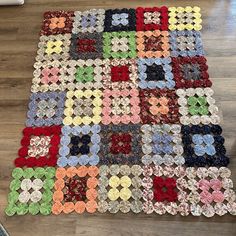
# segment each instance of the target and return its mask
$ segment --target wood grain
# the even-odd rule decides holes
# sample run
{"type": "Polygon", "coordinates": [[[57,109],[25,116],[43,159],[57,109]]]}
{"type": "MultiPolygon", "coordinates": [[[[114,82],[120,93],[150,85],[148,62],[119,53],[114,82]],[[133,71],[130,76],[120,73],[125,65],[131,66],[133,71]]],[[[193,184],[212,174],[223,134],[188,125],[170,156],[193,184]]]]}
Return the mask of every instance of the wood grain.
{"type": "MultiPolygon", "coordinates": [[[[32,76],[34,59],[36,52],[43,12],[49,10],[83,10],[93,8],[114,8],[162,5],[164,1],[157,1],[151,0],[147,2],[140,0],[131,1],[123,0],[82,0],[73,1],[57,0],[26,0],[25,5],[16,7],[0,7],[0,14],[0,131],[0,197],[1,221],[7,229],[11,236],[26,236],[30,235],[39,236],[90,235],[111,235],[133,235],[138,236],[144,235],[167,236],[171,235],[182,236],[203,235],[212,236],[220,235],[229,236],[236,235],[235,217],[229,215],[208,219],[201,217],[162,216],[139,214],[120,214],[112,215],[108,214],[80,215],[75,214],[55,216],[22,216],[6,217],[3,212],[6,205],[10,175],[13,168],[12,162],[16,157],[22,130],[25,120],[32,76]]],[[[236,126],[236,43],[236,1],[213,0],[191,1],[191,5],[198,5],[202,8],[203,25],[202,36],[207,56],[210,76],[214,84],[215,96],[223,118],[222,124],[226,141],[226,147],[231,160],[229,167],[232,171],[232,179],[236,185],[236,142],[235,138],[236,126]]],[[[187,6],[190,1],[182,0],[176,1],[165,1],[166,6],[187,6]]]]}

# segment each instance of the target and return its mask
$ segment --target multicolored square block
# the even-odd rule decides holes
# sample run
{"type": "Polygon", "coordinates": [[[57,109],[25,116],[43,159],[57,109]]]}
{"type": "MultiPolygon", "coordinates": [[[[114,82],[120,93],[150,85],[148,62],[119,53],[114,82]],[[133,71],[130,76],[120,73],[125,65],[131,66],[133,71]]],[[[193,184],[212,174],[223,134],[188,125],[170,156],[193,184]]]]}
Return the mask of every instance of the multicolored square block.
{"type": "Polygon", "coordinates": [[[56,11],[54,12],[45,12],[44,15],[43,25],[41,31],[40,35],[54,35],[71,33],[72,29],[73,20],[74,16],[74,12],[72,11],[56,11]]]}
{"type": "Polygon", "coordinates": [[[75,19],[73,25],[72,33],[74,34],[83,33],[90,33],[99,32],[97,33],[103,32],[104,28],[105,10],[103,9],[91,9],[86,11],[80,12],[82,11],[76,11],[75,14],[75,19]]]}
{"type": "Polygon", "coordinates": [[[122,124],[127,124],[131,123],[135,124],[140,122],[140,118],[139,114],[140,112],[140,108],[139,106],[140,102],[137,89],[133,89],[129,90],[128,89],[120,90],[111,90],[107,89],[103,91],[103,98],[102,105],[103,103],[102,114],[102,123],[106,125],[111,124],[109,123],[117,124],[124,123],[122,124]]]}
{"type": "Polygon", "coordinates": [[[185,30],[193,30],[198,31],[202,29],[202,24],[201,26],[202,21],[201,19],[200,8],[196,6],[194,7],[188,6],[186,7],[172,7],[168,8],[169,14],[169,21],[168,19],[169,25],[169,30],[173,31],[174,30],[180,30],[178,31],[185,30]]]}
{"type": "Polygon", "coordinates": [[[102,79],[103,88],[106,89],[121,89],[119,90],[128,89],[134,89],[138,87],[138,79],[137,68],[137,64],[135,59],[115,59],[108,61],[107,59],[106,64],[106,72],[102,79]]]}
{"type": "Polygon", "coordinates": [[[158,59],[151,58],[149,59],[139,59],[137,62],[138,66],[139,86],[142,89],[155,89],[157,88],[162,89],[166,88],[170,89],[174,88],[175,84],[173,77],[171,64],[171,60],[170,58],[158,59]]]}
{"type": "Polygon", "coordinates": [[[99,172],[98,168],[95,166],[88,167],[82,166],[77,168],[71,167],[67,169],[61,168],[57,168],[55,176],[56,176],[56,180],[54,186],[53,200],[52,213],[57,215],[62,212],[67,214],[74,211],[79,214],[85,211],[90,213],[94,213],[97,209],[98,205],[96,199],[98,194],[96,188],[98,184],[97,176],[99,172]]]}
{"type": "Polygon", "coordinates": [[[146,124],[141,126],[142,142],[142,154],[143,152],[142,161],[143,165],[151,165],[152,163],[158,166],[164,165],[167,166],[178,165],[182,166],[185,162],[183,155],[184,150],[183,147],[181,135],[181,125],[170,125],[166,124],[160,125],[150,125],[146,124]]]}
{"type": "Polygon", "coordinates": [[[227,166],[229,162],[229,158],[226,155],[226,150],[224,146],[224,139],[221,135],[222,131],[221,127],[218,125],[206,125],[202,126],[196,125],[191,126],[182,126],[182,141],[184,146],[184,150],[185,164],[188,166],[196,166],[200,167],[205,166],[227,166]]]}
{"type": "Polygon", "coordinates": [[[154,31],[138,31],[136,34],[137,52],[138,50],[137,56],[141,58],[157,58],[166,57],[170,56],[169,45],[169,35],[168,31],[161,31],[158,30],[154,31]]]}
{"type": "Polygon", "coordinates": [[[26,122],[26,126],[30,127],[35,126],[39,126],[37,127],[44,126],[58,125],[62,124],[65,99],[66,94],[64,93],[66,92],[48,92],[44,93],[35,93],[31,94],[30,98],[29,107],[29,111],[27,112],[27,116],[28,118],[26,122]]]}
{"type": "Polygon", "coordinates": [[[150,124],[167,123],[165,124],[174,123],[179,123],[179,107],[177,101],[177,95],[174,90],[161,89],[163,90],[155,89],[144,89],[139,91],[140,101],[141,110],[140,113],[141,123],[144,124],[150,124]]]}
{"type": "Polygon", "coordinates": [[[105,24],[104,30],[105,32],[122,31],[135,31],[136,25],[136,20],[135,9],[107,9],[105,13],[105,17],[104,26],[105,24]]]}
{"type": "Polygon", "coordinates": [[[71,38],[70,53],[70,58],[75,60],[82,59],[86,60],[87,59],[91,59],[102,58],[102,47],[103,49],[102,34],[100,33],[92,33],[94,34],[86,33],[81,33],[77,34],[72,34],[71,38]]]}
{"type": "Polygon", "coordinates": [[[99,90],[94,89],[96,90],[84,90],[68,91],[66,95],[67,98],[65,104],[66,109],[65,107],[64,113],[65,117],[63,121],[64,126],[65,125],[72,125],[76,126],[81,124],[88,125],[92,123],[97,124],[101,121],[101,117],[102,109],[101,107],[102,103],[102,98],[101,100],[102,92],[99,90]]]}
{"type": "Polygon", "coordinates": [[[13,169],[12,174],[13,179],[10,184],[10,192],[8,196],[8,205],[5,211],[8,216],[16,215],[24,215],[28,213],[34,215],[39,213],[43,215],[47,215],[51,214],[52,208],[52,199],[54,182],[54,178],[56,169],[52,167],[43,168],[39,167],[34,169],[32,168],[25,168],[27,169],[17,168],[13,169]]]}
{"type": "Polygon", "coordinates": [[[140,126],[138,125],[102,125],[101,128],[101,136],[100,163],[105,165],[114,164],[137,164],[141,163],[141,148],[140,141],[141,143],[140,126]]]}
{"type": "Polygon", "coordinates": [[[64,91],[66,88],[66,83],[64,70],[63,66],[61,62],[57,60],[50,62],[43,62],[39,61],[34,64],[34,70],[31,91],[33,93],[43,92],[54,91],[64,91]]]}
{"type": "Polygon", "coordinates": [[[175,88],[189,88],[194,87],[192,88],[201,87],[211,87],[212,83],[209,78],[208,70],[208,66],[207,66],[205,57],[201,56],[198,56],[194,57],[174,57],[171,59],[172,63],[172,71],[174,76],[175,84],[175,88]]]}
{"type": "Polygon", "coordinates": [[[193,31],[183,30],[181,31],[174,31],[170,32],[170,37],[169,39],[171,54],[172,57],[177,57],[181,56],[184,57],[188,56],[190,57],[199,56],[203,56],[204,52],[201,37],[201,33],[198,31],[193,31]]]}
{"type": "Polygon", "coordinates": [[[118,32],[104,32],[103,35],[103,57],[106,58],[114,58],[112,59],[121,58],[135,58],[136,56],[136,48],[135,35],[135,31],[120,31],[118,32]]]}
{"type": "Polygon", "coordinates": [[[145,7],[147,8],[138,7],[136,10],[136,30],[138,31],[142,31],[159,30],[164,31],[168,30],[168,8],[164,6],[162,7],[145,7]]]}
{"type": "Polygon", "coordinates": [[[218,108],[215,104],[215,99],[211,98],[214,92],[211,88],[200,88],[192,89],[194,88],[190,88],[185,90],[183,89],[178,89],[176,92],[179,98],[178,101],[180,117],[180,120],[181,124],[185,125],[194,124],[194,125],[201,124],[208,124],[210,123],[215,124],[219,124],[220,120],[220,118],[218,114],[218,108]]]}
{"type": "Polygon", "coordinates": [[[36,61],[42,61],[40,62],[59,60],[67,60],[71,57],[69,56],[70,46],[71,34],[60,34],[56,35],[51,35],[47,36],[43,35],[40,37],[40,41],[39,41],[37,54],[36,59],[36,61]]]}
{"type": "Polygon", "coordinates": [[[99,125],[94,125],[92,126],[86,125],[82,126],[76,126],[72,128],[69,126],[63,126],[62,131],[61,146],[59,150],[60,157],[58,158],[57,165],[60,167],[66,167],[67,165],[71,166],[86,165],[97,165],[99,162],[99,158],[98,153],[100,149],[100,139],[101,139],[99,134],[101,129],[99,125]]]}
{"type": "Polygon", "coordinates": [[[176,215],[178,213],[182,215],[188,215],[190,212],[189,205],[186,200],[187,192],[185,188],[184,181],[181,181],[181,176],[182,178],[186,175],[184,168],[180,167],[175,168],[171,168],[158,166],[144,166],[143,169],[143,175],[144,177],[142,181],[143,191],[143,195],[142,193],[144,203],[143,204],[143,211],[148,214],[150,214],[154,212],[161,215],[168,213],[172,215],[176,215]]]}
{"type": "Polygon", "coordinates": [[[135,213],[138,213],[142,211],[142,192],[140,189],[142,182],[141,176],[142,172],[142,168],[138,165],[134,165],[130,167],[126,165],[113,165],[109,166],[103,165],[99,169],[100,176],[99,179],[98,199],[99,199],[98,207],[98,211],[102,213],[108,212],[112,213],[116,213],[120,211],[124,213],[129,213],[127,212],[131,211],[135,213]]]}
{"type": "Polygon", "coordinates": [[[64,79],[66,84],[65,86],[67,90],[71,91],[76,90],[81,90],[85,89],[86,90],[100,89],[104,86],[103,85],[102,81],[106,73],[108,66],[109,61],[107,60],[102,60],[98,59],[94,60],[89,59],[87,60],[83,60],[79,59],[81,60],[70,60],[65,62],[63,66],[64,75],[63,76],[64,79]]]}
{"type": "Polygon", "coordinates": [[[23,136],[21,140],[21,147],[18,152],[18,158],[15,159],[15,166],[20,167],[25,167],[23,166],[31,167],[35,167],[54,166],[56,165],[59,146],[60,142],[61,126],[52,126],[48,127],[27,127],[23,129],[23,136]]]}

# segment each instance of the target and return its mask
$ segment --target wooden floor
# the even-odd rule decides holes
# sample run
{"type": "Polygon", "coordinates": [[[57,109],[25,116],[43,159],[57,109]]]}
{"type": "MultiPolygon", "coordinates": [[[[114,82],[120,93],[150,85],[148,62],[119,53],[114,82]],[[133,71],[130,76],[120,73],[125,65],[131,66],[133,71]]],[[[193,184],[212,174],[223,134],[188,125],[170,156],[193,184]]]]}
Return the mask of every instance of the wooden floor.
{"type": "MultiPolygon", "coordinates": [[[[138,0],[134,1],[128,0],[76,0],[72,1],[62,0],[26,0],[26,5],[18,7],[0,7],[0,161],[0,217],[2,223],[7,229],[11,236],[45,236],[104,235],[136,235],[162,235],[189,236],[196,235],[219,236],[217,235],[231,236],[236,235],[236,218],[229,215],[207,219],[203,217],[196,218],[192,217],[144,215],[123,214],[111,215],[107,214],[81,215],[40,216],[6,217],[3,212],[6,205],[6,200],[12,167],[12,162],[16,156],[21,136],[21,131],[24,125],[32,77],[34,59],[37,46],[43,11],[60,9],[69,10],[83,10],[91,8],[115,8],[159,5],[165,2],[167,6],[186,6],[190,1],[170,1],[138,0]]],[[[214,84],[215,96],[218,105],[222,112],[224,135],[226,139],[226,145],[231,161],[229,167],[232,171],[232,178],[236,186],[236,141],[235,137],[236,129],[236,23],[236,1],[218,0],[203,0],[201,1],[191,1],[192,5],[198,5],[202,8],[203,24],[202,36],[207,56],[210,76],[214,84]]]]}

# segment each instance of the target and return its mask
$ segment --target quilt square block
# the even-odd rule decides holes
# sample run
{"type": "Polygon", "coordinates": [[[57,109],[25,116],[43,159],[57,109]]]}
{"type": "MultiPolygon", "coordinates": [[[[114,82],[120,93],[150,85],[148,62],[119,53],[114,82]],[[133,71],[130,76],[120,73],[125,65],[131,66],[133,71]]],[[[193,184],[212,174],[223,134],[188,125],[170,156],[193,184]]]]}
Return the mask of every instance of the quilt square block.
{"type": "Polygon", "coordinates": [[[86,89],[84,90],[95,89],[99,89],[103,87],[103,85],[102,81],[106,73],[107,68],[109,68],[109,60],[102,60],[98,59],[94,60],[89,59],[87,60],[71,60],[64,63],[64,68],[65,74],[64,78],[66,81],[66,88],[71,91],[76,90],[81,90],[86,89]]]}
{"type": "Polygon", "coordinates": [[[57,156],[59,147],[58,146],[60,142],[61,126],[51,126],[49,127],[28,127],[24,128],[23,133],[23,137],[21,140],[21,147],[18,152],[18,158],[15,159],[15,166],[20,167],[26,166],[28,167],[32,167],[36,166],[40,167],[45,166],[55,166],[57,161],[57,156]]]}
{"type": "Polygon", "coordinates": [[[183,156],[183,147],[181,135],[181,125],[170,125],[166,124],[160,125],[150,125],[146,124],[141,126],[142,144],[142,154],[143,152],[142,160],[142,164],[147,165],[154,164],[159,166],[162,165],[168,166],[177,165],[184,165],[185,160],[183,156]]]}
{"type": "Polygon", "coordinates": [[[121,58],[135,58],[136,56],[136,49],[135,32],[133,31],[121,31],[119,32],[104,32],[103,35],[103,57],[106,58],[112,58],[116,59],[121,58]]]}
{"type": "Polygon", "coordinates": [[[175,84],[173,77],[171,63],[171,59],[169,58],[165,58],[161,59],[157,58],[151,58],[149,59],[138,59],[137,64],[138,64],[138,68],[139,86],[141,89],[147,89],[145,88],[153,89],[157,88],[161,89],[166,88],[170,89],[174,88],[175,84]]]}
{"type": "Polygon", "coordinates": [[[210,123],[215,124],[219,124],[220,120],[220,118],[218,114],[218,108],[215,104],[215,99],[211,98],[214,93],[214,91],[210,88],[200,88],[192,89],[194,88],[190,88],[185,90],[183,89],[178,89],[176,92],[179,98],[178,99],[180,118],[180,123],[186,125],[192,124],[196,125],[201,123],[204,124],[208,124],[210,123]]]}
{"type": "Polygon", "coordinates": [[[43,25],[40,34],[43,35],[51,35],[64,34],[71,33],[72,29],[72,25],[74,20],[74,12],[72,11],[55,11],[51,12],[45,12],[44,15],[43,25]]]}
{"type": "Polygon", "coordinates": [[[45,93],[32,93],[30,97],[29,107],[29,111],[27,113],[27,117],[26,126],[30,127],[33,126],[43,126],[58,125],[62,124],[63,117],[63,113],[65,100],[65,96],[66,96],[65,92],[47,92],[45,93]]]}
{"type": "Polygon", "coordinates": [[[226,155],[226,150],[224,146],[224,139],[221,135],[222,131],[221,127],[218,125],[205,125],[201,126],[197,125],[191,126],[182,126],[182,140],[184,147],[185,165],[192,167],[193,166],[199,166],[197,167],[206,166],[227,166],[229,162],[229,158],[226,155]]]}
{"type": "Polygon", "coordinates": [[[142,125],[143,124],[154,124],[163,123],[167,124],[172,123],[179,123],[179,108],[177,100],[178,97],[174,90],[160,89],[143,89],[139,91],[139,93],[141,106],[140,116],[142,125]]]}
{"type": "Polygon", "coordinates": [[[63,65],[60,61],[54,60],[56,61],[50,62],[42,62],[40,61],[35,63],[34,66],[35,69],[33,73],[34,79],[33,77],[31,91],[34,93],[40,92],[57,91],[64,91],[66,87],[65,75],[63,65]]]}
{"type": "Polygon", "coordinates": [[[106,125],[111,124],[109,123],[117,124],[122,123],[126,124],[131,123],[135,124],[140,122],[140,116],[139,118],[140,109],[139,105],[140,101],[138,97],[139,93],[137,89],[133,89],[129,90],[128,89],[120,90],[113,90],[105,89],[103,92],[103,98],[102,102],[103,106],[102,111],[102,123],[106,125]]]}
{"type": "Polygon", "coordinates": [[[185,7],[172,7],[168,8],[169,14],[169,30],[194,30],[198,31],[202,29],[202,24],[201,26],[202,21],[200,12],[200,8],[195,6],[196,7],[192,7],[189,6],[185,7]]]}
{"type": "Polygon", "coordinates": [[[170,49],[169,41],[169,37],[168,39],[169,34],[168,31],[162,31],[157,30],[153,31],[138,31],[136,34],[137,51],[137,56],[141,58],[155,58],[166,57],[170,56],[170,54],[169,47],[170,49]]]}
{"type": "Polygon", "coordinates": [[[99,162],[99,158],[98,153],[100,149],[100,136],[99,134],[101,129],[99,125],[94,125],[92,126],[86,125],[84,126],[77,126],[72,128],[69,126],[63,126],[62,131],[61,146],[59,150],[60,156],[57,161],[57,165],[61,167],[66,167],[67,165],[71,166],[84,165],[97,165],[99,162]]]}
{"type": "Polygon", "coordinates": [[[40,214],[47,215],[51,214],[52,202],[52,191],[54,184],[55,168],[51,167],[43,168],[39,167],[34,169],[32,168],[25,168],[27,169],[17,168],[13,169],[12,174],[13,179],[10,184],[10,192],[8,196],[8,204],[6,210],[5,208],[5,212],[8,216],[19,215],[24,215],[28,213],[32,215],[40,214]]]}
{"type": "Polygon", "coordinates": [[[192,88],[201,87],[210,87],[212,86],[212,82],[210,81],[208,71],[208,67],[206,63],[206,58],[202,56],[198,56],[194,57],[173,57],[172,60],[172,70],[174,75],[175,85],[176,88],[189,88],[194,87],[192,88]]]}
{"type": "Polygon", "coordinates": [[[67,214],[74,211],[80,214],[86,211],[90,213],[96,212],[97,208],[97,196],[98,194],[96,188],[98,184],[98,180],[97,177],[99,173],[99,169],[94,166],[87,167],[85,166],[81,166],[77,168],[73,167],[66,168],[68,169],[62,168],[58,168],[55,175],[56,179],[54,187],[55,190],[53,194],[53,200],[52,213],[57,215],[63,212],[67,214]]]}
{"type": "Polygon", "coordinates": [[[92,33],[96,32],[99,33],[103,32],[104,28],[105,10],[103,9],[89,9],[91,10],[83,11],[84,12],[79,11],[75,11],[75,22],[74,20],[72,32],[73,34],[84,33],[92,33]]]}
{"type": "Polygon", "coordinates": [[[63,124],[66,125],[76,125],[74,126],[83,125],[88,125],[92,123],[97,124],[101,121],[101,117],[102,109],[101,107],[102,103],[102,93],[100,90],[94,89],[96,90],[82,90],[68,91],[66,95],[67,99],[65,103],[65,107],[66,107],[64,111],[65,118],[63,120],[63,124]]]}
{"type": "Polygon", "coordinates": [[[103,49],[102,34],[100,33],[92,33],[94,34],[86,33],[81,33],[77,34],[72,34],[71,39],[70,53],[70,57],[75,60],[82,59],[86,60],[87,59],[91,59],[102,58],[102,47],[103,49]]]}
{"type": "Polygon", "coordinates": [[[110,10],[106,10],[105,15],[104,30],[105,32],[120,31],[135,31],[136,27],[136,20],[135,9],[108,9],[110,10]]]}
{"type": "Polygon", "coordinates": [[[71,34],[60,34],[56,35],[51,35],[47,36],[43,35],[40,37],[40,41],[38,45],[38,49],[36,58],[36,61],[41,61],[41,62],[58,60],[60,61],[69,59],[69,55],[70,45],[71,34]]]}
{"type": "Polygon", "coordinates": [[[201,33],[198,31],[193,31],[183,30],[181,31],[171,31],[169,35],[169,39],[171,54],[172,57],[177,57],[181,56],[184,57],[188,56],[190,57],[199,56],[203,56],[204,52],[202,43],[201,38],[201,33]]]}
{"type": "Polygon", "coordinates": [[[158,7],[150,7],[146,8],[138,7],[136,10],[136,30],[139,31],[161,30],[164,31],[168,30],[168,8],[164,6],[160,8],[158,7]]]}
{"type": "Polygon", "coordinates": [[[102,78],[102,83],[104,88],[107,89],[115,89],[113,90],[121,89],[119,90],[137,88],[137,81],[138,77],[137,72],[137,67],[136,60],[134,59],[113,59],[106,63],[105,74],[102,78]]]}
{"type": "Polygon", "coordinates": [[[231,172],[228,168],[224,167],[217,168],[213,167],[206,168],[203,167],[199,168],[186,168],[186,179],[188,183],[186,187],[189,192],[188,200],[190,207],[190,211],[192,215],[197,216],[203,215],[207,217],[211,217],[215,215],[223,216],[227,213],[235,214],[236,210],[236,206],[235,202],[236,196],[235,192],[233,190],[233,183],[231,179],[231,172]]]}
{"type": "Polygon", "coordinates": [[[143,204],[143,211],[148,214],[155,213],[162,215],[168,213],[172,215],[176,215],[178,213],[184,216],[190,214],[189,204],[187,200],[188,194],[185,184],[184,178],[186,175],[186,170],[182,167],[173,168],[171,167],[149,166],[143,166],[143,176],[142,182],[143,192],[142,194],[144,203],[143,204]]]}
{"type": "Polygon", "coordinates": [[[141,163],[141,146],[140,144],[141,140],[140,129],[140,125],[101,125],[101,131],[100,136],[101,134],[100,155],[100,163],[109,165],[110,164],[136,164],[141,163]]]}
{"type": "Polygon", "coordinates": [[[131,211],[135,213],[138,213],[142,211],[142,193],[141,189],[142,179],[141,180],[142,168],[138,165],[133,165],[130,167],[127,165],[115,165],[107,166],[103,165],[99,167],[100,172],[99,176],[98,193],[98,211],[102,213],[108,212],[113,213],[117,213],[119,210],[123,213],[127,213],[131,211]]]}

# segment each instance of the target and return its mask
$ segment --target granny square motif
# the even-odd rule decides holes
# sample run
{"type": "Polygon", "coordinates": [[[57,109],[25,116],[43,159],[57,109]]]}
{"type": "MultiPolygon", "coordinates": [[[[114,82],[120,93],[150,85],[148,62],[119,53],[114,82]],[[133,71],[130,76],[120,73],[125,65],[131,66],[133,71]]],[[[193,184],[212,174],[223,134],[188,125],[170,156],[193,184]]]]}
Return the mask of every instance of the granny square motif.
{"type": "Polygon", "coordinates": [[[183,29],[190,30],[194,30],[198,31],[202,29],[202,25],[201,24],[202,20],[201,19],[200,8],[195,6],[196,7],[192,7],[188,6],[184,8],[182,7],[172,7],[168,8],[169,14],[169,30],[185,30],[183,29]]]}
{"type": "Polygon", "coordinates": [[[107,125],[111,123],[115,124],[124,123],[122,124],[127,124],[131,123],[135,124],[140,122],[140,115],[139,117],[140,109],[139,105],[140,103],[138,91],[137,89],[133,89],[129,90],[128,89],[120,90],[113,90],[105,89],[103,95],[103,99],[102,104],[103,102],[102,115],[102,123],[107,125]]]}
{"type": "Polygon", "coordinates": [[[151,89],[159,88],[160,89],[167,88],[171,89],[174,88],[175,84],[173,77],[171,64],[171,60],[170,58],[158,59],[151,58],[149,59],[139,59],[138,62],[139,83],[139,87],[142,89],[150,88],[151,89]]]}
{"type": "Polygon", "coordinates": [[[135,9],[116,9],[112,10],[110,9],[105,11],[105,20],[104,24],[105,24],[104,30],[105,32],[120,31],[135,31],[136,26],[136,22],[135,9]]]}
{"type": "Polygon", "coordinates": [[[208,66],[207,66],[205,57],[201,56],[197,56],[195,57],[173,57],[172,60],[172,71],[174,75],[175,85],[176,88],[188,88],[195,87],[193,88],[200,87],[211,87],[212,83],[209,78],[208,70],[208,66]]]}
{"type": "Polygon", "coordinates": [[[196,6],[176,7],[158,6],[115,9],[76,9],[76,11],[48,11],[44,13],[35,63],[26,123],[12,172],[12,180],[9,187],[8,202],[5,212],[7,216],[31,214],[54,215],[73,213],[77,214],[88,213],[117,214],[130,212],[161,215],[165,214],[186,216],[190,215],[210,217],[228,214],[236,215],[236,195],[228,167],[230,159],[226,151],[219,110],[215,97],[201,37],[202,22],[200,8],[196,6]]]}
{"type": "Polygon", "coordinates": [[[33,77],[31,91],[34,93],[40,92],[55,91],[59,90],[64,91],[66,86],[65,75],[63,67],[63,65],[60,61],[56,60],[55,61],[49,62],[42,62],[40,61],[35,63],[34,66],[35,69],[33,74],[34,78],[33,77]]]}
{"type": "Polygon", "coordinates": [[[136,49],[135,36],[135,32],[133,31],[121,31],[117,32],[104,32],[103,35],[103,57],[106,58],[115,58],[113,59],[120,58],[135,58],[136,56],[136,49]]]}
{"type": "Polygon", "coordinates": [[[81,90],[77,90],[75,91],[68,91],[66,95],[67,98],[65,104],[66,109],[65,107],[64,113],[65,117],[63,121],[64,126],[65,125],[79,125],[83,124],[88,125],[92,123],[97,124],[101,121],[101,117],[102,107],[101,109],[102,101],[101,99],[102,93],[100,90],[87,90],[83,91],[81,90]]]}
{"type": "Polygon", "coordinates": [[[96,187],[98,184],[97,176],[98,174],[98,169],[96,166],[90,167],[81,166],[80,168],[71,167],[67,169],[62,168],[58,168],[55,173],[56,179],[54,186],[53,200],[52,213],[57,215],[63,212],[68,214],[74,211],[78,213],[82,213],[85,211],[92,213],[96,212],[97,206],[97,200],[96,202],[97,194],[96,187]]]}
{"type": "Polygon", "coordinates": [[[99,133],[101,129],[99,125],[95,125],[91,126],[86,125],[84,126],[71,128],[70,126],[63,126],[62,131],[61,146],[59,152],[60,156],[57,162],[58,166],[63,167],[67,165],[71,166],[84,165],[97,165],[99,162],[99,158],[98,153],[100,149],[100,137],[99,133]]]}
{"type": "Polygon", "coordinates": [[[47,215],[51,214],[52,204],[52,191],[54,184],[55,168],[51,167],[43,168],[39,167],[34,169],[32,168],[23,169],[21,168],[17,168],[13,169],[12,174],[13,179],[10,185],[10,192],[8,196],[8,205],[6,209],[6,213],[10,216],[15,214],[20,215],[24,215],[27,213],[34,215],[38,214],[47,215]]]}
{"type": "Polygon", "coordinates": [[[100,154],[101,158],[100,162],[107,165],[112,164],[137,164],[141,162],[141,148],[140,141],[141,143],[140,126],[138,125],[110,125],[108,126],[104,124],[101,128],[101,145],[100,154]]]}
{"type": "Polygon", "coordinates": [[[70,60],[64,63],[63,69],[64,71],[64,76],[63,76],[66,84],[65,86],[69,91],[84,89],[98,89],[103,87],[102,81],[105,76],[106,72],[108,69],[108,65],[109,61],[107,60],[102,60],[98,59],[94,60],[88,59],[89,60],[84,60],[78,59],[80,60],[70,60]]]}
{"type": "Polygon", "coordinates": [[[160,30],[164,31],[168,29],[168,8],[164,6],[162,7],[152,7],[154,8],[148,7],[145,8],[139,7],[136,9],[136,19],[137,17],[136,24],[136,30],[139,31],[159,30],[160,30]]]}
{"type": "Polygon", "coordinates": [[[37,167],[48,166],[55,166],[56,164],[60,140],[61,128],[60,126],[51,126],[49,127],[28,127],[24,128],[23,132],[23,136],[21,140],[21,147],[18,152],[18,158],[15,159],[15,164],[17,167],[21,167],[25,166],[30,167],[39,166],[37,167]]]}
{"type": "Polygon", "coordinates": [[[169,37],[168,39],[169,34],[168,31],[162,31],[157,30],[153,31],[138,31],[136,34],[137,47],[138,53],[138,57],[143,58],[153,58],[166,57],[170,56],[169,47],[170,49],[169,42],[169,37]]]}
{"type": "Polygon", "coordinates": [[[221,127],[218,125],[205,125],[203,126],[196,125],[192,126],[182,126],[182,141],[184,145],[184,153],[185,161],[187,166],[227,166],[229,162],[229,158],[226,155],[226,150],[224,146],[224,139],[221,135],[222,131],[221,127]]]}
{"type": "Polygon", "coordinates": [[[73,20],[74,16],[74,12],[72,11],[56,11],[54,12],[45,12],[44,15],[44,19],[42,28],[41,33],[41,35],[51,35],[62,34],[71,33],[72,29],[73,20]]]}
{"type": "Polygon", "coordinates": [[[55,93],[57,92],[47,92],[45,93],[41,93],[31,94],[29,106],[29,111],[27,112],[27,116],[28,118],[26,122],[26,126],[30,127],[33,126],[43,126],[58,125],[62,124],[63,117],[62,119],[62,117],[64,109],[65,97],[66,96],[65,92],[55,93]]]}
{"type": "Polygon", "coordinates": [[[178,113],[179,107],[176,98],[177,98],[177,94],[173,90],[169,90],[163,89],[164,90],[154,89],[142,89],[144,90],[140,90],[140,103],[141,107],[140,116],[142,124],[149,124],[168,123],[166,124],[173,123],[179,123],[179,117],[178,113]]]}
{"type": "Polygon", "coordinates": [[[120,89],[120,90],[124,89],[128,89],[137,88],[138,84],[137,63],[135,59],[115,59],[108,61],[107,59],[106,63],[106,67],[105,71],[106,71],[105,75],[102,77],[103,79],[102,83],[105,90],[106,89],[120,89]]]}
{"type": "Polygon", "coordinates": [[[77,34],[72,34],[70,49],[70,55],[71,59],[77,60],[78,59],[84,59],[84,60],[88,59],[92,59],[101,58],[102,56],[102,34],[100,33],[95,33],[91,34],[87,33],[81,33],[77,34]]]}
{"type": "Polygon", "coordinates": [[[142,150],[143,154],[142,159],[143,164],[148,165],[153,163],[160,166],[163,165],[167,166],[178,165],[183,165],[185,162],[183,155],[184,149],[183,149],[181,133],[181,125],[170,125],[166,124],[162,125],[150,125],[146,124],[141,127],[142,135],[142,150]]]}
{"type": "Polygon", "coordinates": [[[69,59],[69,53],[70,47],[69,49],[70,44],[71,34],[60,34],[58,35],[51,35],[47,36],[43,35],[40,37],[40,41],[38,45],[38,49],[39,48],[37,52],[36,61],[42,61],[40,62],[59,60],[65,60],[69,59]]]}
{"type": "Polygon", "coordinates": [[[142,168],[138,165],[134,165],[130,167],[126,165],[114,165],[108,166],[102,165],[99,169],[100,176],[99,181],[98,199],[99,199],[98,211],[102,213],[109,211],[111,213],[116,213],[120,211],[124,213],[131,211],[135,213],[138,213],[142,211],[142,193],[140,189],[142,182],[140,177],[142,173],[142,168]]]}
{"type": "Polygon", "coordinates": [[[83,11],[85,12],[77,11],[75,13],[75,20],[73,24],[73,27],[72,32],[75,34],[82,33],[86,33],[86,32],[90,33],[99,32],[103,32],[104,26],[105,10],[103,9],[90,9],[92,10],[83,11]]]}
{"type": "Polygon", "coordinates": [[[211,98],[214,92],[211,88],[200,88],[192,89],[194,88],[190,88],[185,90],[183,89],[178,89],[176,92],[179,97],[178,102],[179,106],[180,106],[179,110],[180,116],[180,122],[185,125],[192,124],[196,125],[201,123],[203,124],[207,124],[211,123],[213,124],[217,124],[220,122],[220,118],[218,115],[218,108],[215,104],[215,99],[211,98]]]}
{"type": "Polygon", "coordinates": [[[203,56],[204,52],[202,43],[201,39],[201,35],[199,31],[193,31],[184,30],[180,31],[174,31],[170,32],[170,40],[169,38],[171,52],[171,56],[174,57],[183,56],[181,57],[191,56],[189,57],[199,56],[203,56]]]}

